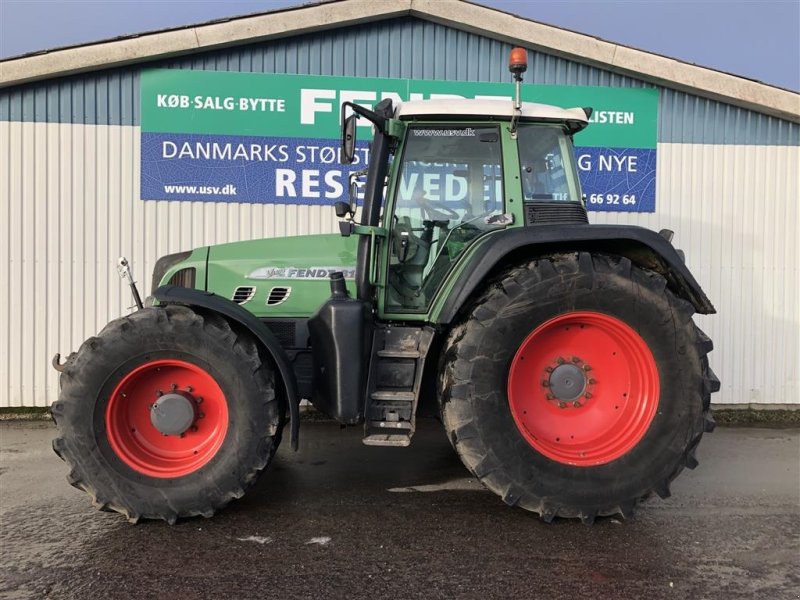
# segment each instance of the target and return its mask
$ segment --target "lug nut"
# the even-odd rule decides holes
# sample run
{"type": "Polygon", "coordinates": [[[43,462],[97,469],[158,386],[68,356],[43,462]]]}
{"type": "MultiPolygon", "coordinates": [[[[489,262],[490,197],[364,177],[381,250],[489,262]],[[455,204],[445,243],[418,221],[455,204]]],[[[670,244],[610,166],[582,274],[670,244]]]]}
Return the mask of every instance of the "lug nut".
{"type": "Polygon", "coordinates": [[[201,412],[201,413],[198,414],[198,418],[201,419],[205,417],[205,414],[201,412]]]}
{"type": "Polygon", "coordinates": [[[180,436],[180,438],[184,438],[185,437],[185,433],[181,433],[180,436]]]}
{"type": "Polygon", "coordinates": [[[581,359],[579,357],[575,356],[572,357],[572,362],[576,364],[580,363],[581,361],[581,359]]]}
{"type": "Polygon", "coordinates": [[[582,406],[580,402],[576,401],[573,402],[573,407],[578,408],[582,406]]]}
{"type": "Polygon", "coordinates": [[[190,393],[194,390],[193,389],[192,386],[186,386],[186,391],[190,393]]]}
{"type": "Polygon", "coordinates": [[[562,357],[558,357],[557,359],[557,363],[560,364],[564,364],[566,362],[564,358],[562,357]]]}
{"type": "Polygon", "coordinates": [[[583,365],[583,370],[587,372],[592,370],[592,368],[590,365],[586,364],[583,365]]]}
{"type": "Polygon", "coordinates": [[[549,381],[545,380],[542,381],[542,386],[545,387],[550,387],[550,385],[549,381]]]}
{"type": "Polygon", "coordinates": [[[549,393],[546,396],[546,397],[548,400],[552,400],[554,398],[553,394],[549,393]]]}
{"type": "Polygon", "coordinates": [[[178,386],[176,383],[172,383],[171,386],[170,385],[172,391],[173,391],[177,390],[178,386]]]}
{"type": "Polygon", "coordinates": [[[197,432],[198,428],[197,427],[193,425],[194,426],[191,426],[190,430],[193,432],[197,432]]]}
{"type": "Polygon", "coordinates": [[[596,380],[592,378],[591,377],[588,381],[589,384],[595,384],[596,382],[596,380]]]}
{"type": "Polygon", "coordinates": [[[156,391],[156,396],[159,397],[163,396],[163,391],[159,390],[156,391]]]}
{"type": "Polygon", "coordinates": [[[196,403],[199,404],[203,402],[203,397],[197,397],[196,399],[196,403]]]}
{"type": "Polygon", "coordinates": [[[562,408],[566,408],[566,403],[562,401],[560,401],[559,404],[559,408],[564,409],[562,408]]]}
{"type": "Polygon", "coordinates": [[[593,395],[589,392],[586,392],[584,395],[585,398],[590,399],[592,396],[593,395]]]}
{"type": "Polygon", "coordinates": [[[553,372],[553,368],[549,366],[548,366],[544,368],[547,373],[551,373],[553,372]]]}

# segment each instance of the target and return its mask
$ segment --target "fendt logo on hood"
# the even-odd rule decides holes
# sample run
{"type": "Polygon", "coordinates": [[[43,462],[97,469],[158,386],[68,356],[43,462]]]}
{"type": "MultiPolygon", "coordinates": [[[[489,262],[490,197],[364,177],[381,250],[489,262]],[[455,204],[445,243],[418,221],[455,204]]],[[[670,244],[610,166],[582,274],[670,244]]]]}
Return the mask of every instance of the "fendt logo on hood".
{"type": "Polygon", "coordinates": [[[291,267],[263,267],[256,269],[246,276],[247,279],[269,280],[270,279],[328,279],[330,275],[338,271],[343,273],[345,279],[355,279],[355,267],[318,267],[314,266],[305,268],[291,267]]]}

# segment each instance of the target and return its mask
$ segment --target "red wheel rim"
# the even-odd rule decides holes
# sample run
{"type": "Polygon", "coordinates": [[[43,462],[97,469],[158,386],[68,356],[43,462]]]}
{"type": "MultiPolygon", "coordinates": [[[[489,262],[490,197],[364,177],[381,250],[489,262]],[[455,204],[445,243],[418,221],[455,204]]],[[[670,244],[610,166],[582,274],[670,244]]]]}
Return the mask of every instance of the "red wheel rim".
{"type": "Polygon", "coordinates": [[[508,397],[511,412],[519,430],[530,445],[543,455],[559,463],[577,466],[592,466],[608,463],[626,454],[639,443],[647,431],[657,411],[659,396],[659,377],[655,360],[647,344],[635,330],[617,318],[597,312],[571,312],[553,318],[536,328],[522,343],[512,361],[508,381],[508,397]]]}
{"type": "Polygon", "coordinates": [[[105,421],[109,444],[121,461],[134,470],[150,477],[171,478],[187,475],[199,469],[213,458],[224,441],[228,424],[228,411],[227,402],[221,388],[209,373],[195,364],[179,360],[167,359],[152,361],[138,367],[126,375],[113,390],[106,408],[105,421]],[[151,423],[150,409],[161,395],[176,390],[189,396],[195,406],[195,418],[191,426],[181,435],[164,435],[151,423]]]}

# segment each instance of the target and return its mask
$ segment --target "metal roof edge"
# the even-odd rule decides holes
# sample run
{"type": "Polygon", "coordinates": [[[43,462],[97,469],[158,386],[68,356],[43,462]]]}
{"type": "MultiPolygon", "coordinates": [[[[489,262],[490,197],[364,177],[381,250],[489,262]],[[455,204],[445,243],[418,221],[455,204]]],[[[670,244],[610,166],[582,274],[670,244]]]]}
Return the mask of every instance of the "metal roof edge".
{"type": "Polygon", "coordinates": [[[676,59],[610,42],[599,38],[530,20],[520,16],[489,8],[464,0],[412,0],[411,14],[443,25],[477,34],[490,36],[512,44],[524,46],[640,79],[653,83],[770,115],[800,124],[800,94],[739,76],[692,64],[676,59]]]}
{"type": "Polygon", "coordinates": [[[328,0],[317,3],[197,25],[148,33],[3,60],[0,64],[0,88],[44,79],[121,66],[231,46],[409,15],[451,27],[538,50],[675,89],[794,122],[800,124],[800,94],[753,80],[607,41],[599,38],[531,20],[464,0],[328,0]]]}
{"type": "Polygon", "coordinates": [[[226,20],[147,33],[7,59],[0,62],[0,88],[12,86],[57,76],[59,77],[183,55],[198,51],[203,51],[278,38],[406,15],[410,12],[411,0],[329,0],[321,2],[226,20]]]}

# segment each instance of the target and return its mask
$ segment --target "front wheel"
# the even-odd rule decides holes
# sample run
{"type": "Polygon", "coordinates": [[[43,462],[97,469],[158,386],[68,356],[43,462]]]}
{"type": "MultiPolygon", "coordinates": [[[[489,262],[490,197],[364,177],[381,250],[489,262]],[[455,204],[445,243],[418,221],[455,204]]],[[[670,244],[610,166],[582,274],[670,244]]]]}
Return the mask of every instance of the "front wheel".
{"type": "Polygon", "coordinates": [[[719,386],[705,359],[712,343],[692,322],[693,307],[667,290],[663,276],[635,267],[625,258],[583,253],[552,256],[509,269],[478,300],[463,323],[453,329],[444,347],[440,397],[444,426],[464,463],[485,485],[509,503],[538,513],[548,521],[557,516],[578,518],[591,523],[597,515],[630,514],[635,504],[654,492],[666,498],[670,483],[685,466],[696,467],[695,450],[703,433],[714,428],[709,413],[710,392],[719,386]]]}
{"type": "Polygon", "coordinates": [[[241,497],[272,458],[279,441],[285,414],[275,393],[275,376],[271,365],[262,361],[254,339],[245,333],[235,332],[225,320],[215,315],[203,315],[181,305],[145,309],[112,322],[96,337],[90,338],[68,360],[61,378],[61,394],[51,408],[60,433],[53,443],[54,451],[71,466],[69,482],[88,493],[98,509],[119,511],[134,522],[141,518],[162,519],[173,524],[177,518],[199,515],[210,516],[233,499],[241,497]]]}

